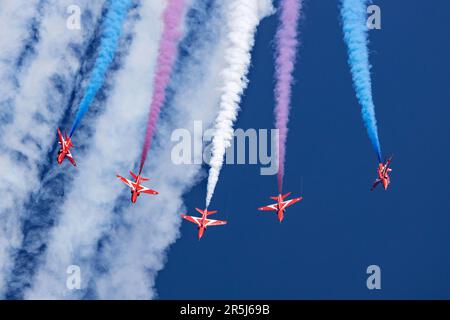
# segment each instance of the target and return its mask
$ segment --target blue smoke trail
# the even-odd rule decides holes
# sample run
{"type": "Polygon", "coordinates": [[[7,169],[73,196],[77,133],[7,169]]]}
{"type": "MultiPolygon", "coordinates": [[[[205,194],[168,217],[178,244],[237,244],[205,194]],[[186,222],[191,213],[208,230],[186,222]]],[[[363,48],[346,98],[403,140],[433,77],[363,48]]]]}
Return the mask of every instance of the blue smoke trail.
{"type": "Polygon", "coordinates": [[[367,130],[369,137],[376,152],[379,160],[381,163],[381,150],[378,135],[375,113],[375,107],[373,101],[371,83],[367,33],[368,29],[366,25],[367,16],[366,13],[368,0],[342,0],[341,13],[343,24],[344,38],[348,48],[348,61],[351,71],[357,98],[361,106],[363,121],[367,130]]]}
{"type": "Polygon", "coordinates": [[[102,33],[99,52],[87,87],[83,98],[79,105],[77,113],[70,132],[70,136],[72,136],[84,115],[87,111],[98,90],[99,90],[103,83],[107,69],[112,61],[118,45],[118,41],[122,30],[122,25],[132,0],[109,0],[109,8],[102,26],[102,33]]]}

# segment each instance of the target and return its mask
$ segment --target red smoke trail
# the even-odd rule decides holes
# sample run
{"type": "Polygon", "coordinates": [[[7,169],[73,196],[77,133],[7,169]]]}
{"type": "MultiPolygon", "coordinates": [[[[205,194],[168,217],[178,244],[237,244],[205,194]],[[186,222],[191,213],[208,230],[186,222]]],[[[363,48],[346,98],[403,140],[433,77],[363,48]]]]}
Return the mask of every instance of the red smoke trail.
{"type": "Polygon", "coordinates": [[[152,100],[150,110],[142,153],[139,173],[141,173],[149,151],[156,126],[156,122],[159,116],[161,108],[165,102],[166,94],[166,89],[169,83],[172,70],[176,58],[178,42],[181,36],[180,26],[183,15],[185,4],[185,0],[169,0],[163,16],[163,32],[160,41],[157,62],[157,68],[154,80],[154,84],[152,100]]]}

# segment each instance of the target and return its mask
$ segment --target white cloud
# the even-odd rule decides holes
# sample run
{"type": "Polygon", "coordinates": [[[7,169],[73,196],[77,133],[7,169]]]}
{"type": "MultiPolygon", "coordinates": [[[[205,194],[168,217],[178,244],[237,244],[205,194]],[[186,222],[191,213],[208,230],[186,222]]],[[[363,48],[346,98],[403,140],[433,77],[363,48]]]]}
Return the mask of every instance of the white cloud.
{"type": "Polygon", "coordinates": [[[77,158],[78,163],[77,174],[70,189],[62,203],[62,215],[57,226],[51,231],[44,263],[37,273],[34,285],[25,295],[30,299],[46,299],[79,298],[83,292],[68,290],[65,285],[67,276],[66,270],[69,265],[74,264],[81,266],[82,285],[84,288],[91,277],[91,265],[95,256],[97,242],[102,235],[110,230],[115,202],[124,187],[115,176],[116,173],[126,174],[133,165],[140,151],[151,94],[152,78],[161,28],[160,17],[165,4],[159,1],[143,1],[139,10],[141,18],[135,25],[135,35],[122,69],[115,74],[116,79],[114,89],[105,103],[104,113],[96,120],[94,134],[88,143],[90,147],[86,155],[77,158]]]}
{"type": "MultiPolygon", "coordinates": [[[[31,0],[26,2],[16,1],[2,1],[0,4],[0,30],[3,30],[0,40],[0,84],[0,106],[3,108],[8,108],[7,102],[14,97],[16,91],[15,82],[19,77],[20,70],[16,70],[16,62],[18,57],[25,50],[26,45],[29,45],[30,29],[33,19],[39,19],[38,12],[38,0],[31,0]]],[[[1,113],[10,113],[10,110],[2,110],[1,113]]]]}
{"type": "MultiPolygon", "coordinates": [[[[30,63],[20,83],[20,91],[15,93],[14,100],[14,117],[13,122],[4,126],[4,133],[0,138],[0,168],[8,168],[0,170],[0,191],[2,198],[0,205],[0,294],[5,288],[5,278],[8,274],[12,265],[12,251],[20,246],[22,237],[21,232],[21,219],[26,212],[24,204],[29,198],[30,193],[38,189],[40,185],[40,178],[39,165],[46,161],[48,152],[55,140],[55,130],[65,110],[67,96],[52,90],[52,75],[59,75],[65,84],[71,84],[80,66],[80,61],[69,48],[69,43],[81,44],[86,41],[86,35],[82,32],[73,32],[66,29],[66,7],[74,1],[68,0],[60,0],[47,3],[40,28],[40,38],[36,46],[36,55],[30,63]]],[[[101,2],[88,1],[84,7],[92,11],[94,17],[99,15],[101,10],[101,2]]],[[[17,41],[13,37],[21,31],[8,36],[6,43],[17,41]]],[[[16,18],[13,14],[10,18],[4,16],[3,22],[16,18]]]]}

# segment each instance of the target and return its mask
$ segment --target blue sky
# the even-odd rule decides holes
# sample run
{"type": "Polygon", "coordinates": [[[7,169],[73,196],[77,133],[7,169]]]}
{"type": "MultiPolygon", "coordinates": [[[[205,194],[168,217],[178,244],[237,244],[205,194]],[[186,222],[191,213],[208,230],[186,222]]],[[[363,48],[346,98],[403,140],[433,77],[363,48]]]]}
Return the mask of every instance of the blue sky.
{"type": "MultiPolygon", "coordinates": [[[[231,20],[221,0],[193,0],[179,59],[173,73],[167,99],[143,175],[152,179],[145,185],[160,192],[157,197],[143,196],[132,206],[129,190],[114,177],[137,167],[145,131],[162,23],[158,23],[166,2],[134,0],[124,24],[117,51],[100,90],[74,136],[74,153],[78,166],[56,165],[56,128],[69,129],[96,61],[104,19],[111,2],[80,0],[81,31],[66,30],[67,9],[72,0],[28,1],[26,7],[20,2],[0,2],[0,19],[8,28],[8,34],[0,38],[0,106],[0,168],[0,195],[0,297],[14,299],[241,299],[450,298],[450,247],[449,152],[450,50],[449,2],[443,0],[416,4],[405,1],[376,0],[382,11],[382,29],[369,32],[374,100],[383,155],[394,154],[391,189],[369,191],[376,174],[377,159],[363,125],[348,65],[337,1],[305,0],[302,20],[299,27],[301,44],[295,74],[284,189],[305,200],[289,208],[281,225],[273,213],[256,211],[260,206],[269,204],[277,191],[277,176],[261,176],[259,165],[224,165],[209,209],[220,211],[213,218],[228,220],[227,226],[208,229],[202,240],[198,242],[196,226],[179,218],[181,213],[195,214],[194,208],[205,206],[207,165],[203,166],[203,180],[196,165],[179,166],[170,160],[174,144],[169,142],[175,129],[190,128],[193,121],[202,121],[204,128],[211,127],[218,113],[225,61],[223,52],[230,47],[226,36],[231,20]],[[368,291],[366,267],[375,264],[381,267],[381,291],[368,291]],[[80,266],[82,287],[78,291],[66,287],[68,265],[80,266]]],[[[264,19],[257,31],[248,84],[235,128],[248,129],[273,129],[274,43],[277,15],[264,19]]]]}
{"type": "MultiPolygon", "coordinates": [[[[273,214],[257,212],[256,207],[270,203],[268,196],[276,194],[276,176],[260,176],[258,166],[244,165],[228,165],[223,168],[211,207],[220,211],[214,218],[229,220],[228,226],[209,229],[201,241],[196,240],[196,227],[186,222],[182,224],[180,238],[169,250],[166,265],[155,280],[160,299],[250,299],[269,299],[450,298],[450,205],[448,181],[450,177],[449,127],[450,75],[449,19],[450,2],[442,1],[413,3],[406,1],[375,1],[382,9],[382,29],[370,32],[370,58],[372,66],[373,89],[382,149],[385,155],[394,153],[392,184],[388,192],[369,190],[376,173],[377,161],[361,120],[359,107],[352,86],[336,1],[306,1],[300,29],[302,43],[296,70],[286,165],[285,190],[299,194],[303,185],[304,201],[288,209],[284,223],[280,225],[273,214]],[[366,286],[366,268],[373,263],[381,267],[381,290],[369,291],[366,286]]],[[[236,128],[273,128],[273,38],[277,22],[276,15],[264,19],[258,30],[249,80],[236,128]]],[[[203,206],[207,183],[203,180],[184,196],[185,203],[192,213],[195,206],[203,206]]]]}

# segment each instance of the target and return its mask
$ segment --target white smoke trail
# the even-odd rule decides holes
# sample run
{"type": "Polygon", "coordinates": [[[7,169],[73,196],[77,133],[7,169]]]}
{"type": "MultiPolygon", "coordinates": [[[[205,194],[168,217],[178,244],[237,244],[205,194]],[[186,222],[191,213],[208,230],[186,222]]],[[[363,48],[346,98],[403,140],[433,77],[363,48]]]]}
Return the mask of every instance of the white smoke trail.
{"type": "Polygon", "coordinates": [[[261,19],[268,15],[272,10],[272,5],[270,1],[264,0],[230,0],[227,5],[227,14],[226,23],[228,27],[227,46],[226,44],[225,55],[226,66],[222,72],[223,82],[223,87],[221,88],[220,107],[219,113],[215,121],[215,131],[212,143],[212,156],[210,162],[210,166],[207,188],[206,207],[208,207],[212,198],[218,179],[223,164],[226,148],[230,146],[233,135],[233,125],[237,117],[241,97],[248,83],[247,76],[251,60],[251,51],[253,46],[256,29],[261,19]]]}
{"type": "MultiPolygon", "coordinates": [[[[14,116],[12,121],[4,126],[4,133],[0,138],[0,167],[8,170],[0,170],[0,193],[2,197],[0,204],[0,294],[5,290],[5,278],[11,267],[11,252],[21,245],[21,217],[25,211],[24,204],[28,199],[31,192],[39,188],[40,180],[39,166],[46,162],[48,152],[55,140],[55,128],[62,117],[67,103],[67,92],[62,88],[61,93],[54,89],[56,75],[58,79],[58,85],[69,86],[81,66],[79,59],[69,44],[82,45],[87,39],[85,32],[66,30],[67,7],[74,2],[70,0],[56,0],[47,2],[44,16],[40,28],[40,36],[39,41],[36,45],[36,55],[26,71],[20,84],[20,90],[14,98],[14,116]]],[[[94,18],[100,15],[102,3],[98,2],[86,1],[82,7],[86,10],[90,10],[94,18]]],[[[7,42],[16,40],[10,38],[7,42]]]]}
{"type": "Polygon", "coordinates": [[[44,264],[38,269],[34,285],[24,295],[29,299],[72,299],[81,298],[87,290],[70,290],[66,287],[67,269],[69,265],[77,265],[81,268],[83,289],[87,286],[92,279],[92,266],[95,259],[97,243],[103,234],[109,232],[114,218],[114,205],[124,187],[115,177],[115,173],[122,173],[132,169],[140,153],[141,139],[144,135],[146,121],[151,93],[152,81],[161,30],[161,15],[166,4],[160,1],[142,1],[142,5],[139,9],[140,17],[134,28],[134,38],[123,66],[117,73],[113,91],[105,103],[108,107],[96,121],[95,131],[89,143],[91,148],[86,155],[78,158],[77,176],[74,180],[72,188],[63,201],[62,212],[59,222],[50,233],[49,241],[44,264]]]}
{"type": "MultiPolygon", "coordinates": [[[[123,216],[124,224],[114,230],[114,236],[104,247],[100,264],[108,268],[105,273],[101,273],[96,285],[98,296],[103,299],[144,299],[153,298],[157,295],[154,288],[156,273],[163,268],[166,257],[166,249],[177,239],[180,222],[179,214],[182,208],[182,195],[200,179],[200,165],[175,165],[171,159],[172,144],[166,142],[175,128],[186,128],[191,130],[191,137],[201,140],[201,137],[194,137],[192,133],[193,122],[201,120],[205,128],[212,125],[218,108],[221,92],[217,89],[222,87],[224,79],[220,72],[230,64],[223,55],[229,44],[229,38],[227,26],[229,5],[219,0],[218,8],[209,14],[210,20],[203,30],[206,34],[202,42],[193,44],[189,51],[190,56],[185,63],[183,70],[174,80],[175,95],[169,110],[169,121],[159,124],[158,137],[159,141],[165,141],[152,150],[152,156],[148,164],[147,171],[153,182],[152,187],[159,191],[159,195],[151,199],[141,198],[136,205],[126,211],[123,216]],[[207,35],[213,29],[217,34],[207,35]]],[[[271,0],[258,1],[257,14],[261,17],[269,13],[271,9],[271,0]]]]}

